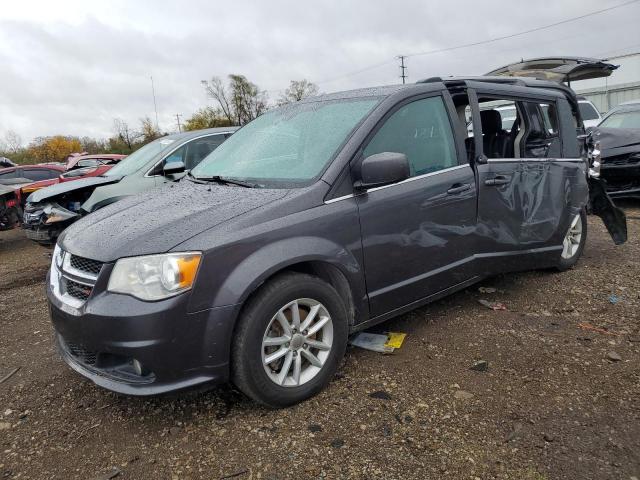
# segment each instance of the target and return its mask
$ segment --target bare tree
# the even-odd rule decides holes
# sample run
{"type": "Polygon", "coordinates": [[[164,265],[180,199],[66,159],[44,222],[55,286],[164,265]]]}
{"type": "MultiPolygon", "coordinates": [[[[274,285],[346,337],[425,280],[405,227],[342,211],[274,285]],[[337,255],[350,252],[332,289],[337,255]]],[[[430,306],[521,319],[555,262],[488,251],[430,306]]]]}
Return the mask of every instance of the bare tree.
{"type": "Polygon", "coordinates": [[[203,81],[202,83],[208,95],[217,102],[222,113],[226,119],[233,124],[243,125],[254,119],[261,114],[267,109],[268,100],[267,93],[259,89],[258,86],[249,81],[245,76],[233,74],[229,76],[229,84],[227,88],[218,77],[214,77],[209,81],[203,81]]]}
{"type": "Polygon", "coordinates": [[[6,146],[6,150],[12,153],[18,152],[22,146],[22,139],[14,130],[10,130],[5,133],[4,139],[4,143],[6,146]]]}
{"type": "Polygon", "coordinates": [[[116,118],[114,121],[114,126],[113,126],[115,135],[126,145],[129,150],[132,150],[135,142],[142,136],[143,133],[132,130],[124,120],[120,118],[116,118]]]}
{"type": "Polygon", "coordinates": [[[319,89],[317,85],[305,79],[297,81],[292,79],[289,86],[281,96],[278,101],[278,105],[280,106],[299,101],[305,98],[319,94],[318,93],[319,89]]]}
{"type": "Polygon", "coordinates": [[[223,114],[232,125],[234,121],[234,112],[233,114],[229,93],[219,77],[212,77],[211,81],[204,80],[201,82],[207,94],[218,103],[223,114]]]}

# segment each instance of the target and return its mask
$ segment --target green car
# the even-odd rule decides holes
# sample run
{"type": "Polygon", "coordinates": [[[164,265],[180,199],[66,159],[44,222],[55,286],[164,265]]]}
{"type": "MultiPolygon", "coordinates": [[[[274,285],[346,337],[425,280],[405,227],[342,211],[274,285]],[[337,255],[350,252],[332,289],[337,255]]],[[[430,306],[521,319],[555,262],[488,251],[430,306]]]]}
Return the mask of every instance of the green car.
{"type": "Polygon", "coordinates": [[[44,245],[52,245],[65,228],[79,218],[123,198],[144,192],[171,182],[178,180],[236,131],[238,127],[224,127],[186,132],[164,136],[142,147],[102,175],[54,185],[34,192],[27,199],[24,211],[23,226],[28,238],[44,245]]]}

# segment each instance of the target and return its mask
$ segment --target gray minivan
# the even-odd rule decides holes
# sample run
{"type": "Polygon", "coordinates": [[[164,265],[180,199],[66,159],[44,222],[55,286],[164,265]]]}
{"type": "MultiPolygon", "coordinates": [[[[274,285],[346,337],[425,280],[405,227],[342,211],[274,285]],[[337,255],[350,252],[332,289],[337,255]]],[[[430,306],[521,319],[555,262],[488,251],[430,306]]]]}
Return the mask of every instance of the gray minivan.
{"type": "MultiPolygon", "coordinates": [[[[572,267],[580,258],[587,235],[586,210],[589,194],[588,167],[576,94],[561,84],[530,79],[482,77],[444,80],[436,78],[415,84],[359,90],[316,97],[267,112],[235,133],[179,182],[104,208],[71,225],[58,239],[48,277],[47,293],[58,346],[67,365],[99,385],[125,394],[146,395],[230,380],[250,398],[273,407],[288,406],[316,394],[331,380],[345,352],[348,335],[466,287],[490,275],[517,270],[572,267]],[[481,106],[505,100],[513,101],[517,114],[509,132],[503,129],[499,112],[481,106]],[[465,110],[471,110],[474,136],[467,138],[465,110]]],[[[626,240],[626,222],[600,188],[593,210],[604,217],[617,243],[626,240]]]]}

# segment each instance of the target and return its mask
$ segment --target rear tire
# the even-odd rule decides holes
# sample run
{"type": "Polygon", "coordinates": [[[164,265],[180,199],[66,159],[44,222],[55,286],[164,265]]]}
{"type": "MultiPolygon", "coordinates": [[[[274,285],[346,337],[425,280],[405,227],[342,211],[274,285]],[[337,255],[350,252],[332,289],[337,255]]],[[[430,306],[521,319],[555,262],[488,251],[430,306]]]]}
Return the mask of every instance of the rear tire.
{"type": "Polygon", "coordinates": [[[274,278],[260,288],[247,302],[235,331],[232,346],[231,378],[234,384],[245,394],[257,402],[273,408],[280,408],[292,405],[314,396],[327,385],[335,373],[345,352],[348,336],[348,322],[347,311],[341,298],[333,287],[319,278],[307,274],[285,273],[274,278]]]}
{"type": "Polygon", "coordinates": [[[563,248],[556,269],[559,271],[564,271],[571,268],[577,263],[583,252],[587,236],[587,219],[586,210],[582,209],[580,213],[574,216],[567,231],[563,240],[563,248]]]}

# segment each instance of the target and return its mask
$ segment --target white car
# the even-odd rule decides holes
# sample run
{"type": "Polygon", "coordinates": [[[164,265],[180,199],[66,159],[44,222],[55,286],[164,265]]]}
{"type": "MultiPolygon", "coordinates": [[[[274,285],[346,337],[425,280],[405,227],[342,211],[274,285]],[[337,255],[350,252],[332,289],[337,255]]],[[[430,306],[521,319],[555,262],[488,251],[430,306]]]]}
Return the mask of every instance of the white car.
{"type": "Polygon", "coordinates": [[[601,115],[595,106],[592,102],[583,97],[579,97],[579,107],[584,126],[585,128],[594,127],[598,125],[602,119],[601,115]]]}

